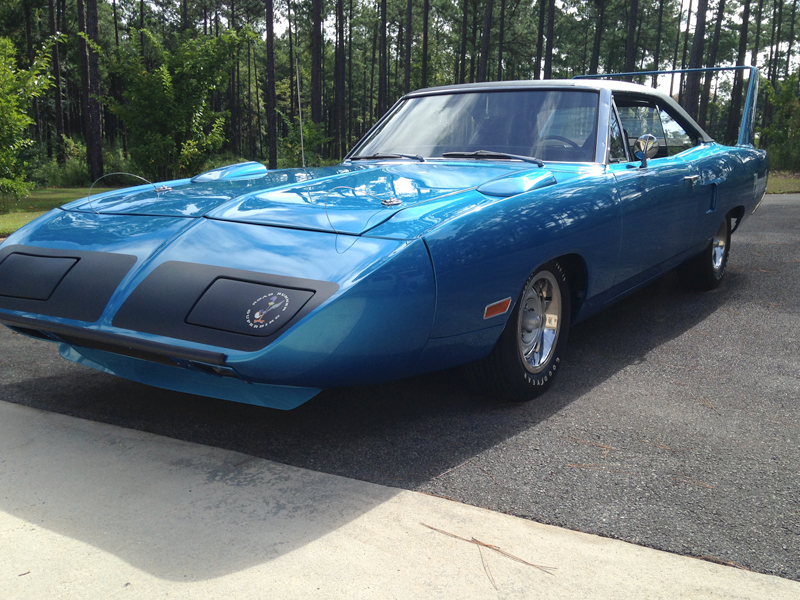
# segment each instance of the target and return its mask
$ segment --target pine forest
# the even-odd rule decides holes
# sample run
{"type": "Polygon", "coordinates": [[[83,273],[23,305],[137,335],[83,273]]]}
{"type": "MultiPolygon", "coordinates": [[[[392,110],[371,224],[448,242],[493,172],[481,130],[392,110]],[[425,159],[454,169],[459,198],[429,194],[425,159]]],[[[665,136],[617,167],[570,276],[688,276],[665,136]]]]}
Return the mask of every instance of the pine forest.
{"type": "MultiPolygon", "coordinates": [[[[742,65],[756,66],[761,76],[756,142],[769,151],[772,169],[800,172],[800,109],[798,79],[800,25],[797,0],[482,0],[76,0],[0,0],[0,193],[22,195],[34,186],[85,186],[107,172],[131,172],[156,182],[243,160],[259,160],[271,168],[300,166],[304,149],[306,165],[334,164],[406,91],[454,83],[530,79],[569,78],[581,74],[742,65]]],[[[634,76],[634,80],[672,94],[717,141],[735,139],[746,80],[719,73],[700,76],[634,76]]]]}

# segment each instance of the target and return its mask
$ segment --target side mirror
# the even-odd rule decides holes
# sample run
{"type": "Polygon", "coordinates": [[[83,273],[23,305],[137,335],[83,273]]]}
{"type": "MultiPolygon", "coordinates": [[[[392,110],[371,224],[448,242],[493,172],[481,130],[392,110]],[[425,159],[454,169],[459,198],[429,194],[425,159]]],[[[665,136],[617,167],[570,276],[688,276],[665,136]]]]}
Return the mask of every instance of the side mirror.
{"type": "Polygon", "coordinates": [[[647,160],[654,157],[658,153],[659,145],[656,137],[651,134],[644,134],[638,138],[634,144],[634,156],[641,161],[641,168],[645,168],[647,165],[647,160]]]}

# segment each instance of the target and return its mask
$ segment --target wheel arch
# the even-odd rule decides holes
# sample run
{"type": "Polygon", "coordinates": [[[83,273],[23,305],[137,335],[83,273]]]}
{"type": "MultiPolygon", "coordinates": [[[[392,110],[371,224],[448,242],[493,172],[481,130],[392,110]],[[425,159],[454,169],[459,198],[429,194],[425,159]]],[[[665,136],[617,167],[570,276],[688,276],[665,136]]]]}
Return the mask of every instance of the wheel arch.
{"type": "Polygon", "coordinates": [[[731,228],[731,234],[733,234],[739,226],[744,218],[746,209],[743,205],[739,205],[728,212],[726,216],[730,218],[734,222],[731,228]]]}
{"type": "Polygon", "coordinates": [[[585,260],[580,254],[574,253],[569,253],[554,258],[553,261],[559,261],[566,270],[570,288],[571,304],[571,315],[573,322],[586,298],[588,286],[588,268],[585,260]]]}

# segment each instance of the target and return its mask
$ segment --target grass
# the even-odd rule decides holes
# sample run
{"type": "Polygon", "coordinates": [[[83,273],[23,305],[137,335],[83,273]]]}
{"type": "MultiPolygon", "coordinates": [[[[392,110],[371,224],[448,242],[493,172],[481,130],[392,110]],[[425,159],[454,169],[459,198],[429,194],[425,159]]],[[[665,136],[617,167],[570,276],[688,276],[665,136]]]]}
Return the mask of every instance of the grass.
{"type": "Polygon", "coordinates": [[[796,173],[775,172],[769,174],[767,193],[773,194],[796,193],[800,193],[800,174],[796,173]]]}
{"type": "MultiPolygon", "coordinates": [[[[0,237],[5,237],[39,216],[50,210],[73,200],[85,197],[89,194],[89,188],[44,188],[34,190],[30,195],[17,201],[8,201],[6,205],[0,207],[0,237]]],[[[93,192],[97,194],[97,187],[93,192]]],[[[107,191],[102,188],[98,191],[107,191]]]]}

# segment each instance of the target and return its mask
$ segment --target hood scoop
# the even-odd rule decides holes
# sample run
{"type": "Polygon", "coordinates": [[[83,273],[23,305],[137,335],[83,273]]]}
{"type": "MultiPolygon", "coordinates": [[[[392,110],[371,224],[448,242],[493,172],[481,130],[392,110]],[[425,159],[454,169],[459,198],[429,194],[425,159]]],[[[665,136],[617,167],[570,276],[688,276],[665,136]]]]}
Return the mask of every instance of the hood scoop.
{"type": "Polygon", "coordinates": [[[191,178],[191,183],[203,183],[215,181],[227,181],[245,179],[252,179],[262,177],[267,174],[267,169],[263,164],[253,161],[240,163],[214,169],[197,175],[191,178]]]}
{"type": "Polygon", "coordinates": [[[478,187],[477,191],[485,195],[501,197],[508,197],[546,187],[556,184],[556,179],[551,171],[544,171],[538,169],[533,171],[512,174],[492,180],[478,187]]]}

